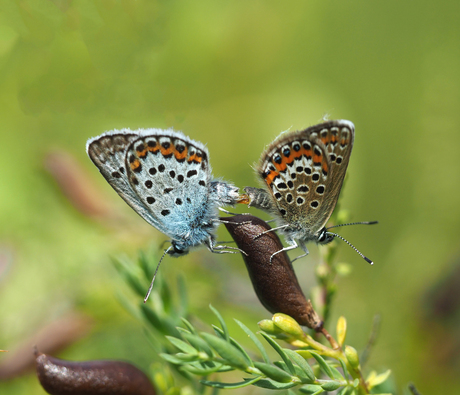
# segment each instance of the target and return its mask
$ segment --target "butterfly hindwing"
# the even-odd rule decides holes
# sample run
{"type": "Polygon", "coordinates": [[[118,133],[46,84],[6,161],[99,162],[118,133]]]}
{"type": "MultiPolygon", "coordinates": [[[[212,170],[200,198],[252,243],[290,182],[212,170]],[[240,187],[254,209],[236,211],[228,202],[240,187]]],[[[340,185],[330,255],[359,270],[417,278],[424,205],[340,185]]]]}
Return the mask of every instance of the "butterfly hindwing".
{"type": "Polygon", "coordinates": [[[284,133],[269,146],[262,156],[258,170],[265,182],[274,202],[278,208],[280,218],[292,228],[301,231],[305,240],[314,239],[318,231],[322,229],[329,219],[336,205],[346,171],[353,144],[354,132],[353,124],[348,121],[330,121],[322,124],[313,126],[302,131],[284,133]]]}
{"type": "Polygon", "coordinates": [[[145,133],[137,139],[132,141],[126,152],[125,162],[127,170],[127,176],[131,187],[135,192],[138,198],[152,213],[156,218],[158,229],[175,240],[182,240],[190,235],[192,227],[211,225],[214,207],[209,201],[209,187],[211,180],[211,172],[208,160],[209,155],[204,145],[197,142],[193,142],[180,133],[171,131],[160,131],[163,133],[145,133]]]}

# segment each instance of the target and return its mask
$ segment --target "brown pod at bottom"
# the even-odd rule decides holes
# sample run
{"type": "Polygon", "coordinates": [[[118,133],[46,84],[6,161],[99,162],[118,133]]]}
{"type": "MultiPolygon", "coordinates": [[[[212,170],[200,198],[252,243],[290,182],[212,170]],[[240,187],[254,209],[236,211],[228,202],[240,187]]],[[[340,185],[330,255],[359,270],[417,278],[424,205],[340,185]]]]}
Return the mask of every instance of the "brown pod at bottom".
{"type": "Polygon", "coordinates": [[[251,215],[238,215],[231,217],[221,218],[239,248],[248,255],[241,254],[244,260],[255,291],[262,305],[271,313],[283,313],[292,317],[300,324],[320,332],[322,327],[322,321],[313,308],[310,301],[306,299],[301,289],[290,260],[286,252],[281,252],[275,255],[270,264],[270,257],[275,253],[283,248],[281,241],[274,231],[260,235],[271,228],[267,223],[260,219],[251,215]]]}
{"type": "Polygon", "coordinates": [[[43,354],[36,352],[36,365],[37,375],[42,386],[49,394],[56,395],[98,395],[102,394],[121,395],[155,395],[155,391],[148,377],[140,370],[131,364],[126,362],[110,360],[104,360],[77,362],[59,359],[43,354]]]}

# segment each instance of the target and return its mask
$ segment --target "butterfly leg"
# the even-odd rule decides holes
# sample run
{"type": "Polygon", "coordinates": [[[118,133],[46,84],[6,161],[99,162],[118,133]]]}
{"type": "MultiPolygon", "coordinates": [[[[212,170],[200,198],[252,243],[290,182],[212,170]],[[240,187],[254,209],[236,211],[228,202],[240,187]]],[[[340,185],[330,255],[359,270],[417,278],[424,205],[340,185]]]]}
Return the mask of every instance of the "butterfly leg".
{"type": "Polygon", "coordinates": [[[285,228],[289,226],[287,223],[286,225],[284,225],[274,228],[268,229],[270,230],[265,231],[254,237],[254,239],[256,239],[262,236],[263,235],[268,233],[274,231],[285,228]]]}
{"type": "Polygon", "coordinates": [[[210,237],[206,243],[206,244],[209,250],[213,253],[223,254],[224,253],[230,253],[234,254],[238,252],[239,252],[247,256],[246,252],[236,247],[232,247],[224,245],[216,245],[217,243],[211,238],[210,237]],[[228,250],[233,250],[231,251],[228,250]]]}
{"type": "MultiPolygon", "coordinates": [[[[216,220],[213,221],[216,222],[224,224],[234,224],[234,222],[229,221],[225,221],[222,217],[216,220]]],[[[238,225],[242,225],[251,224],[251,221],[246,221],[241,223],[238,225]]]]}
{"type": "Polygon", "coordinates": [[[252,215],[249,213],[244,213],[238,214],[240,213],[234,213],[227,210],[219,207],[218,210],[219,210],[229,215],[252,215]]]}
{"type": "Polygon", "coordinates": [[[299,256],[298,256],[291,261],[291,263],[299,259],[300,258],[307,256],[309,253],[309,252],[304,242],[300,241],[299,240],[299,245],[300,247],[305,253],[299,256]]]}
{"type": "Polygon", "coordinates": [[[272,259],[273,261],[274,256],[284,251],[286,252],[290,250],[294,249],[298,247],[298,245],[295,240],[291,240],[290,242],[294,243],[290,245],[289,246],[282,249],[278,251],[271,255],[270,260],[270,264],[272,264],[272,259]]]}

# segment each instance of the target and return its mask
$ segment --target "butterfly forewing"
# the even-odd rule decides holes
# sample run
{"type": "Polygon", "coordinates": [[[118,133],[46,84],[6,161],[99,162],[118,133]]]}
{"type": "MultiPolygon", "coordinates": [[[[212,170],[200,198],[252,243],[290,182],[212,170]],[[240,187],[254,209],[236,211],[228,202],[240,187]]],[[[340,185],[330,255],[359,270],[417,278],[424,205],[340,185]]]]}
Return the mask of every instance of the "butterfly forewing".
{"type": "Polygon", "coordinates": [[[342,120],[332,121],[317,126],[322,126],[317,134],[318,138],[322,141],[326,148],[327,154],[331,163],[331,169],[330,186],[327,195],[327,206],[325,209],[326,221],[324,221],[324,226],[332,214],[338,200],[345,176],[353,146],[354,140],[354,125],[350,121],[342,120]]]}
{"type": "Polygon", "coordinates": [[[137,195],[131,187],[126,177],[127,170],[125,166],[125,157],[127,149],[131,142],[139,137],[139,133],[128,130],[117,131],[117,130],[105,133],[88,141],[87,148],[87,152],[90,158],[104,177],[119,195],[137,212],[149,223],[154,226],[158,226],[158,222],[151,214],[146,206],[138,199],[137,195]]]}
{"type": "Polygon", "coordinates": [[[139,200],[156,216],[161,231],[174,239],[187,237],[193,223],[200,223],[199,218],[205,217],[209,206],[208,201],[209,195],[208,191],[211,175],[208,159],[208,152],[204,146],[196,142],[192,142],[184,136],[173,132],[158,134],[144,135],[131,143],[127,150],[125,159],[128,178],[130,185],[137,195],[139,200]]]}
{"type": "Polygon", "coordinates": [[[311,127],[303,131],[287,133],[282,135],[270,145],[262,156],[259,170],[277,206],[282,219],[294,230],[302,231],[304,239],[314,238],[317,233],[326,223],[335,207],[346,170],[353,142],[353,125],[347,121],[332,121],[311,127]]]}

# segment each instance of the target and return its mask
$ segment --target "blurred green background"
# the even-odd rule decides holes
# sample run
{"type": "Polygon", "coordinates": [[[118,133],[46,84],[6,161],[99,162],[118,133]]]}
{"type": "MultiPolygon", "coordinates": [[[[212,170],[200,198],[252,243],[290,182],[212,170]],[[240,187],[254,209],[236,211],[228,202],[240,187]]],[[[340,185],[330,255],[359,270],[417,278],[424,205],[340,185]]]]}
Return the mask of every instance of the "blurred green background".
{"type": "MultiPolygon", "coordinates": [[[[353,274],[340,281],[332,316],[346,315],[349,328],[348,343],[361,350],[365,347],[376,312],[381,315],[381,328],[368,366],[380,371],[390,368],[400,394],[411,380],[423,394],[456,394],[460,369],[460,316],[459,312],[460,230],[460,23],[460,1],[427,1],[215,1],[8,0],[0,2],[0,304],[0,348],[11,352],[0,356],[0,362],[14,356],[15,350],[49,324],[77,312],[93,320],[88,334],[57,355],[69,359],[123,358],[147,370],[154,357],[146,344],[141,325],[123,310],[115,295],[127,290],[108,257],[122,253],[134,258],[139,248],[157,247],[165,237],[147,225],[115,194],[85,155],[85,140],[112,128],[173,127],[208,145],[214,174],[240,186],[258,185],[251,165],[258,160],[263,148],[283,130],[304,128],[319,122],[325,116],[353,120],[357,134],[340,207],[349,210],[351,220],[380,220],[378,227],[350,227],[339,232],[376,263],[372,268],[343,243],[339,259],[353,264],[353,274]],[[83,200],[92,202],[90,210],[77,206],[83,200]],[[85,194],[72,204],[72,195],[85,194]]],[[[203,317],[211,300],[229,320],[235,316],[256,331],[256,322],[270,316],[256,300],[240,256],[214,256],[202,248],[180,259],[165,258],[161,271],[163,276],[185,272],[192,310],[203,317]]],[[[1,394],[44,394],[33,373],[0,383],[1,394]]],[[[311,256],[295,263],[305,293],[314,283],[313,269],[319,248],[310,244],[311,256]]],[[[220,228],[220,239],[230,237],[220,228]]]]}

